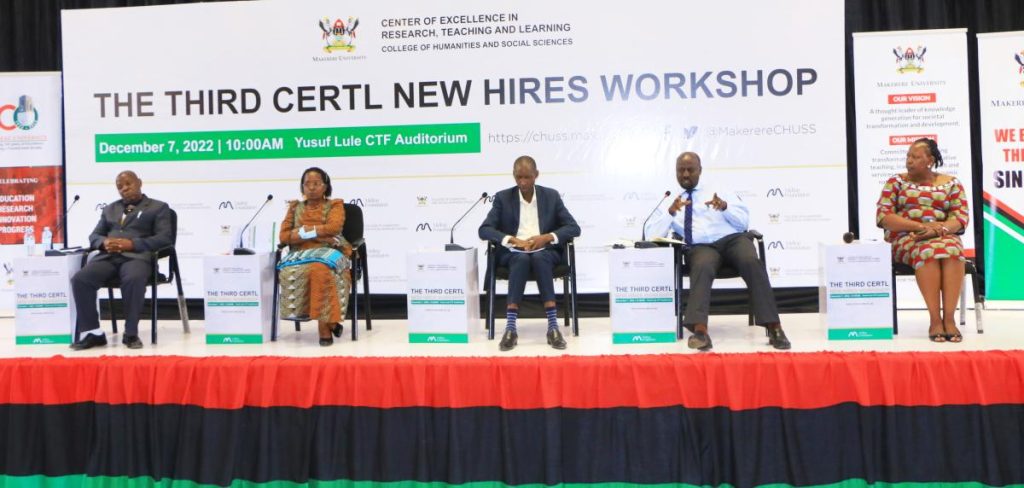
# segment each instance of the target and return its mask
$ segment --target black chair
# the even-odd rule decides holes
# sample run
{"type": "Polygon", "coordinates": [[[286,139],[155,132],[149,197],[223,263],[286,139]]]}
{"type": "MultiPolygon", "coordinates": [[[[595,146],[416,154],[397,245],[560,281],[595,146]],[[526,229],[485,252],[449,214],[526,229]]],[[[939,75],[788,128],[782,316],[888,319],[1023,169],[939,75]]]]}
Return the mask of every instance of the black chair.
{"type": "MultiPolygon", "coordinates": [[[[681,339],[683,335],[683,320],[685,312],[685,306],[682,299],[683,283],[683,278],[689,276],[690,270],[685,260],[686,245],[673,245],[675,249],[675,258],[676,268],[675,281],[677,308],[677,337],[681,339]]],[[[753,229],[744,232],[746,237],[752,240],[756,245],[759,259],[763,268],[767,272],[765,247],[763,234],[753,229]]],[[[716,272],[716,279],[725,279],[740,278],[741,276],[737,269],[727,264],[722,264],[716,272]]],[[[755,324],[753,310],[748,304],[748,325],[752,326],[755,324]]]]}
{"type": "MultiPolygon", "coordinates": [[[[345,221],[342,231],[342,236],[353,246],[352,265],[352,289],[350,293],[350,305],[352,309],[351,329],[351,337],[353,341],[358,340],[359,290],[359,280],[363,281],[363,299],[366,309],[366,330],[372,330],[372,318],[368,272],[368,253],[364,236],[364,221],[361,207],[354,204],[344,204],[345,212],[345,221]]],[[[275,252],[274,267],[275,265],[273,296],[273,310],[271,340],[276,341],[278,336],[279,306],[280,279],[277,264],[281,261],[282,250],[286,245],[280,244],[275,252]]],[[[302,320],[312,320],[304,317],[299,320],[294,320],[295,330],[300,332],[302,320]]]]}
{"type": "MultiPolygon", "coordinates": [[[[980,334],[984,332],[982,317],[982,312],[984,308],[984,297],[979,287],[977,272],[973,259],[967,259],[965,263],[965,279],[960,295],[960,304],[959,325],[964,326],[966,322],[966,293],[965,293],[967,277],[971,279],[975,305],[976,325],[976,331],[980,334]]],[[[897,298],[896,276],[914,276],[915,272],[911,266],[894,262],[892,268],[892,311],[893,335],[898,334],[897,298]]]]}
{"type": "MultiPolygon", "coordinates": [[[[562,303],[564,315],[565,326],[570,327],[570,316],[573,336],[579,336],[579,329],[576,297],[577,293],[577,286],[575,256],[575,244],[574,239],[570,239],[559,247],[563,248],[563,261],[554,268],[553,273],[554,278],[563,280],[563,290],[562,303]]],[[[497,258],[497,243],[488,242],[487,253],[487,268],[485,276],[485,292],[487,293],[488,309],[486,324],[489,339],[493,340],[495,336],[495,323],[494,305],[496,292],[494,292],[497,279],[507,280],[509,275],[509,269],[505,267],[498,267],[496,262],[497,258]]],[[[536,280],[532,273],[528,280],[536,280]]]]}
{"type": "MultiPolygon", "coordinates": [[[[172,244],[163,248],[151,252],[152,273],[149,281],[151,301],[151,344],[157,344],[157,295],[158,285],[170,284],[172,282],[176,283],[178,293],[177,297],[179,316],[182,322],[184,333],[190,333],[188,311],[183,291],[178,260],[175,247],[177,234],[177,213],[169,208],[172,226],[172,244]],[[168,272],[164,275],[159,268],[159,260],[169,258],[168,272]]],[[[104,284],[108,291],[108,304],[111,320],[113,334],[118,332],[117,320],[114,311],[114,288],[120,288],[120,279],[116,276],[104,284]]],[[[83,254],[82,265],[86,265],[90,252],[83,254]]]]}

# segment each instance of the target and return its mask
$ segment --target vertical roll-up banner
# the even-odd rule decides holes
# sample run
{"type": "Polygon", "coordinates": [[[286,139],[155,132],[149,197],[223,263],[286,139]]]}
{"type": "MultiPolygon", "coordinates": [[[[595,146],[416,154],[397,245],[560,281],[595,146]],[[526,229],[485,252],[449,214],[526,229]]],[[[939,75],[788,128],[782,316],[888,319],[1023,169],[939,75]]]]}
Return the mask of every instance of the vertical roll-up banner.
{"type": "Polygon", "coordinates": [[[27,231],[31,231],[38,248],[44,228],[49,227],[55,242],[62,242],[57,226],[62,212],[62,157],[63,151],[61,74],[57,72],[26,72],[22,73],[0,73],[0,316],[13,316],[15,275],[13,259],[28,254],[24,241],[27,231]]]}
{"type": "MultiPolygon", "coordinates": [[[[972,191],[972,174],[966,29],[929,30],[853,33],[857,138],[857,167],[859,235],[862,240],[882,239],[882,230],[876,226],[876,205],[885,181],[894,175],[905,172],[906,153],[913,141],[923,137],[936,139],[945,163],[935,171],[956,176],[970,195],[972,191]]],[[[905,306],[924,306],[913,277],[902,277],[897,281],[899,302],[905,306]]],[[[962,237],[966,255],[974,256],[973,221],[962,237]]]]}
{"type": "Polygon", "coordinates": [[[978,34],[978,54],[984,195],[983,202],[986,299],[991,300],[1024,300],[1024,289],[1020,278],[1024,270],[1024,31],[1002,33],[978,34]]]}

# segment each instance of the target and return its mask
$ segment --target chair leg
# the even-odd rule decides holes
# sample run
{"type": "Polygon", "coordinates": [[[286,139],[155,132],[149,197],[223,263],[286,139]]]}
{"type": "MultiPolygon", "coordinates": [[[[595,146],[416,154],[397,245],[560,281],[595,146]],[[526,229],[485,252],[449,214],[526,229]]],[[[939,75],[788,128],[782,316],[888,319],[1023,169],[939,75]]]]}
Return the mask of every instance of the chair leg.
{"type": "Polygon", "coordinates": [[[295,330],[296,332],[300,332],[301,330],[301,325],[300,321],[296,320],[297,321],[294,321],[295,326],[295,330]]]}
{"type": "Polygon", "coordinates": [[[279,306],[279,273],[276,268],[276,260],[275,258],[274,269],[274,275],[272,295],[272,302],[271,306],[272,310],[271,325],[271,341],[273,342],[277,340],[278,335],[279,315],[280,317],[279,306]]]}
{"type": "Polygon", "coordinates": [[[975,304],[976,326],[976,331],[980,334],[984,332],[982,317],[982,312],[984,309],[984,300],[981,289],[979,287],[979,282],[976,268],[972,267],[971,278],[975,304]]]}
{"type": "Polygon", "coordinates": [[[110,315],[112,327],[112,333],[117,335],[118,330],[116,317],[114,305],[114,300],[113,289],[108,287],[108,307],[110,315]]]}
{"type": "Polygon", "coordinates": [[[187,302],[183,290],[183,286],[177,260],[176,255],[171,264],[172,268],[173,266],[172,272],[177,289],[178,295],[178,300],[179,316],[182,322],[183,329],[185,334],[190,334],[190,328],[187,306],[187,302]]]}
{"type": "MultiPolygon", "coordinates": [[[[358,305],[358,280],[353,280],[352,286],[349,297],[351,308],[352,306],[351,333],[352,342],[358,340],[358,314],[359,310],[358,305]]],[[[344,321],[344,317],[340,318],[344,321]]]]}
{"type": "Polygon", "coordinates": [[[154,276],[151,286],[151,344],[157,344],[157,286],[155,275],[154,276]]]}
{"type": "Polygon", "coordinates": [[[362,269],[363,292],[365,303],[365,314],[366,330],[372,330],[372,319],[371,300],[369,283],[368,272],[368,260],[363,260],[361,265],[362,269]]]}
{"type": "Polygon", "coordinates": [[[570,318],[571,308],[570,301],[571,299],[569,291],[569,277],[562,278],[563,284],[563,305],[564,327],[570,327],[570,318]]]}
{"type": "Polygon", "coordinates": [[[488,303],[488,312],[486,325],[488,329],[488,339],[493,340],[495,336],[495,299],[496,291],[495,289],[496,281],[493,276],[493,269],[491,273],[491,278],[489,278],[488,303]]]}
{"type": "Polygon", "coordinates": [[[894,267],[891,274],[892,308],[892,326],[894,335],[898,335],[898,328],[897,305],[897,287],[895,269],[894,267]]]}
{"type": "Polygon", "coordinates": [[[577,302],[577,289],[576,285],[575,272],[571,273],[570,294],[570,298],[572,321],[572,329],[574,337],[579,335],[579,326],[577,302]]]}

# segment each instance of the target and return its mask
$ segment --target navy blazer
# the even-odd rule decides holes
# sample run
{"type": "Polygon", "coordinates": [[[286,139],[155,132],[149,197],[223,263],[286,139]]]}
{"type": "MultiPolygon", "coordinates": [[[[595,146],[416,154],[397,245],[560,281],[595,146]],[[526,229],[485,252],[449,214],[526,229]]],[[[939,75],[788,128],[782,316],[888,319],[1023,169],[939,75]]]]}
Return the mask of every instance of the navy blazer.
{"type": "MultiPolygon", "coordinates": [[[[478,234],[481,239],[493,242],[498,245],[499,250],[504,250],[501,241],[507,236],[516,236],[519,228],[520,194],[517,186],[497,192],[492,207],[484,221],[479,228],[478,234]]],[[[581,234],[580,228],[564,204],[558,192],[551,188],[535,185],[535,194],[538,204],[538,221],[540,234],[553,233],[557,236],[559,246],[564,245],[568,240],[581,234]]]]}
{"type": "MultiPolygon", "coordinates": [[[[104,208],[100,219],[89,238],[90,246],[95,249],[100,249],[105,238],[127,238],[133,241],[134,251],[121,253],[126,257],[134,259],[142,259],[148,261],[150,257],[149,253],[173,244],[174,237],[169,206],[164,202],[144,196],[131,214],[125,216],[123,224],[121,220],[125,206],[121,199],[109,204],[104,208]]],[[[93,259],[104,259],[110,255],[104,251],[93,259]]]]}

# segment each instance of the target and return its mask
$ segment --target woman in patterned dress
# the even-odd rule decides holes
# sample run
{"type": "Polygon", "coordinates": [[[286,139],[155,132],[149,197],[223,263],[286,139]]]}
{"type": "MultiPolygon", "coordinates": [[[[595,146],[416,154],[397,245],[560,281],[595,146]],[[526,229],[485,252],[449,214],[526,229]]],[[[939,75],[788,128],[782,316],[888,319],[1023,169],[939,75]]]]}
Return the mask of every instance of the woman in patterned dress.
{"type": "Polygon", "coordinates": [[[877,207],[876,219],[878,226],[884,228],[885,241],[892,243],[894,261],[914,267],[917,282],[926,303],[930,317],[929,338],[935,342],[962,342],[962,336],[955,323],[955,312],[965,272],[962,242],[958,236],[967,225],[969,216],[966,192],[960,182],[954,176],[938,173],[932,170],[943,165],[943,161],[935,140],[923,138],[914,142],[908,150],[906,161],[907,172],[891,177],[884,186],[877,207]]]}
{"type": "Polygon", "coordinates": [[[341,233],[345,219],[344,202],[340,199],[331,199],[332,188],[329,176],[320,168],[313,167],[304,171],[299,184],[305,199],[301,201],[289,201],[286,215],[282,223],[279,238],[280,243],[289,247],[289,253],[280,261],[280,316],[284,319],[316,319],[318,323],[320,346],[328,346],[333,343],[332,334],[340,338],[343,328],[341,322],[346,312],[351,284],[351,245],[344,240],[341,233]]]}

